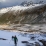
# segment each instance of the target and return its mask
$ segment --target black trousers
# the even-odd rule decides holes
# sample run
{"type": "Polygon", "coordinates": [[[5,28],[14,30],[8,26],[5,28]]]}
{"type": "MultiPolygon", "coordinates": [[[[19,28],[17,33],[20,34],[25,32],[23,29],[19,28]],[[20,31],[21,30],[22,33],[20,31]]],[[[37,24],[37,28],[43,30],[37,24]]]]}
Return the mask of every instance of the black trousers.
{"type": "Polygon", "coordinates": [[[17,46],[17,41],[14,41],[15,46],[17,46]]]}

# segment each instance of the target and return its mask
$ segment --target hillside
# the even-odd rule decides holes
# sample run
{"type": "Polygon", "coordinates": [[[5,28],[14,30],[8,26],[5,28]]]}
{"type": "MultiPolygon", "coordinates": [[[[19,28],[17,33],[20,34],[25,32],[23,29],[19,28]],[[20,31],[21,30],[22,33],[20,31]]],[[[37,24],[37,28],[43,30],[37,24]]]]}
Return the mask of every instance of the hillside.
{"type": "Polygon", "coordinates": [[[27,24],[36,23],[34,24],[38,23],[36,24],[41,23],[46,23],[46,4],[32,4],[34,5],[26,6],[15,6],[7,8],[0,9],[0,24],[14,24],[12,23],[16,24],[20,24],[18,23],[23,24],[27,24]]]}

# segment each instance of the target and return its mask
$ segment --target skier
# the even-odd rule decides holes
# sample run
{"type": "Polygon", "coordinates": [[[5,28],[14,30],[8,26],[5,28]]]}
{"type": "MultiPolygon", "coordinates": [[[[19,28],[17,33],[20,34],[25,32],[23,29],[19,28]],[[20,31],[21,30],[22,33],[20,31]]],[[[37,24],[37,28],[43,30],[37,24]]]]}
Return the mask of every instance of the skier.
{"type": "Polygon", "coordinates": [[[16,36],[12,36],[12,38],[14,41],[15,46],[17,46],[17,42],[18,40],[16,36]]]}

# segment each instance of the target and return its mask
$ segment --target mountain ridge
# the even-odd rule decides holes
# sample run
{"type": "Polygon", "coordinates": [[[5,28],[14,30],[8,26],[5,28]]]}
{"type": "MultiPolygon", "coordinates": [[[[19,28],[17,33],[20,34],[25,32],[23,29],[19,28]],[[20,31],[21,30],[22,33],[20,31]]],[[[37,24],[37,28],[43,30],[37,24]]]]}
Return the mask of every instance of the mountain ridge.
{"type": "MultiPolygon", "coordinates": [[[[17,23],[18,24],[18,23],[21,23],[21,24],[31,24],[31,23],[43,23],[44,19],[46,20],[46,4],[34,4],[34,5],[26,6],[24,7],[24,6],[15,6],[15,7],[9,7],[9,8],[5,8],[0,10],[0,23],[14,24],[13,23],[16,24],[17,23]],[[43,17],[43,16],[45,16],[43,17]],[[45,18],[44,17],[45,17],[45,18]]],[[[46,21],[44,23],[46,23],[46,21]]]]}

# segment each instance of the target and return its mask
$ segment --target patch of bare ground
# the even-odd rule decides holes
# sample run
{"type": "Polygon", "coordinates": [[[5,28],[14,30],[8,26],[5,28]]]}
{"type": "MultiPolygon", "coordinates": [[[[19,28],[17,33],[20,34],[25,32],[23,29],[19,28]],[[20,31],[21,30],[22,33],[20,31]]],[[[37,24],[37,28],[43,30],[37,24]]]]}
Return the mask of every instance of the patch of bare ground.
{"type": "Polygon", "coordinates": [[[12,31],[16,32],[14,31],[22,32],[26,32],[33,33],[31,32],[40,33],[46,33],[46,24],[33,25],[29,24],[14,24],[8,25],[4,24],[6,25],[0,25],[0,30],[3,30],[12,31]]]}

